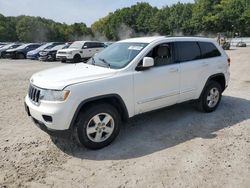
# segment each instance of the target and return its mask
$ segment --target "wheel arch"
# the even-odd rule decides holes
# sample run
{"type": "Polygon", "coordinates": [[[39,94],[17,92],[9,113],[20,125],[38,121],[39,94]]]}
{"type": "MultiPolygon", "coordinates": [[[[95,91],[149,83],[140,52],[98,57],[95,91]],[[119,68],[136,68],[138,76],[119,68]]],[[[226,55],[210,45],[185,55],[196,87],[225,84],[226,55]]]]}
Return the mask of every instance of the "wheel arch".
{"type": "Polygon", "coordinates": [[[127,108],[123,100],[120,95],[116,94],[106,94],[108,95],[103,95],[90,98],[83,101],[79,104],[74,114],[70,124],[70,129],[74,128],[74,125],[77,118],[80,112],[86,108],[90,105],[96,104],[99,103],[107,103],[113,105],[118,111],[121,115],[122,120],[124,121],[128,120],[129,116],[127,108]]]}
{"type": "Polygon", "coordinates": [[[224,74],[222,73],[216,73],[218,74],[211,75],[207,80],[203,88],[201,94],[200,92],[200,96],[201,96],[209,82],[211,81],[215,81],[219,83],[221,85],[222,91],[223,92],[225,90],[226,86],[226,79],[224,74]]]}
{"type": "Polygon", "coordinates": [[[19,54],[23,55],[24,58],[26,58],[26,54],[22,51],[17,51],[15,54],[15,55],[17,59],[19,54]]]}

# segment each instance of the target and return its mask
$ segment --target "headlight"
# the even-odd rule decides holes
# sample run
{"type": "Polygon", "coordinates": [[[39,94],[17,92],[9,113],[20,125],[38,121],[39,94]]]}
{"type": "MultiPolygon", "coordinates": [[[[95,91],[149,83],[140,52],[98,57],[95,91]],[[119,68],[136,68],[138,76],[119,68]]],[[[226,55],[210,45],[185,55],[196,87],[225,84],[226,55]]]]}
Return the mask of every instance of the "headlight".
{"type": "Polygon", "coordinates": [[[41,90],[40,95],[40,100],[49,101],[65,101],[68,97],[70,93],[70,91],[66,90],[62,91],[52,90],[41,90]]]}
{"type": "Polygon", "coordinates": [[[68,51],[67,54],[72,54],[72,51],[68,51]]]}

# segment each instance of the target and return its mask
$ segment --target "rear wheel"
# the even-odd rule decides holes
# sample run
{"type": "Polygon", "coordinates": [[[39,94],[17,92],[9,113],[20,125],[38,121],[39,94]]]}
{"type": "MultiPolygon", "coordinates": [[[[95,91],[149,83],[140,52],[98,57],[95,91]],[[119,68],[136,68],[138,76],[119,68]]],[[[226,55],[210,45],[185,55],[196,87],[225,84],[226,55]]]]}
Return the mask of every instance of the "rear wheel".
{"type": "Polygon", "coordinates": [[[198,101],[198,106],[199,110],[206,112],[211,112],[215,110],[218,106],[220,102],[222,94],[222,90],[221,86],[218,82],[214,81],[210,81],[205,88],[198,101]]]}
{"type": "Polygon", "coordinates": [[[104,147],[110,144],[117,136],[119,132],[120,128],[120,115],[115,107],[111,106],[113,105],[102,103],[104,104],[98,104],[91,106],[90,106],[79,114],[76,124],[75,133],[76,140],[77,140],[83,145],[88,148],[93,149],[99,149],[104,147]]]}

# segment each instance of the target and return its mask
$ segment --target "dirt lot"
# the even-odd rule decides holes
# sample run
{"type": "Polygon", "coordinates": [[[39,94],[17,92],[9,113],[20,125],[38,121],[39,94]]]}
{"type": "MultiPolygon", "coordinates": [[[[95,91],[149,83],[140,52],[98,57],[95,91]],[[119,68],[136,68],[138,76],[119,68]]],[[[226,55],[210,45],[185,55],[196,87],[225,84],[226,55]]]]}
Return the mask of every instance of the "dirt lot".
{"type": "Polygon", "coordinates": [[[35,61],[13,61],[0,59],[0,183],[0,187],[133,187],[245,187],[250,188],[250,52],[250,48],[243,48],[227,51],[232,60],[231,71],[231,81],[229,87],[226,91],[218,110],[213,113],[207,114],[198,112],[189,104],[179,105],[144,115],[129,121],[122,129],[120,134],[114,143],[104,149],[96,151],[91,151],[84,148],[77,147],[67,140],[59,139],[53,139],[36,127],[25,113],[23,104],[29,83],[28,79],[34,72],[56,66],[61,66],[61,63],[43,63],[35,61]]]}

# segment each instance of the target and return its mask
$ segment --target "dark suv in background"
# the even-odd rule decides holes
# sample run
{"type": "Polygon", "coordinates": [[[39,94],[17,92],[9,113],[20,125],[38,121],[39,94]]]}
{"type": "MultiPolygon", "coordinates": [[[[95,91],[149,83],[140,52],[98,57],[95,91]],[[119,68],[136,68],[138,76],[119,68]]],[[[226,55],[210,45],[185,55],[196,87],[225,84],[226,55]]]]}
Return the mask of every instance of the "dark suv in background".
{"type": "Polygon", "coordinates": [[[10,43],[12,44],[8,44],[0,48],[0,58],[4,58],[7,56],[5,55],[7,50],[12,49],[14,49],[22,45],[23,44],[15,43],[10,43]]]}
{"type": "Polygon", "coordinates": [[[16,59],[25,59],[28,52],[37,48],[41,46],[41,44],[37,43],[31,43],[27,44],[24,44],[14,49],[11,49],[7,50],[5,55],[7,58],[16,59]]]}
{"type": "Polygon", "coordinates": [[[46,43],[42,45],[38,48],[28,52],[27,55],[27,59],[30,59],[35,60],[39,58],[39,53],[44,50],[46,49],[50,49],[58,45],[66,44],[63,42],[49,42],[51,43],[46,43]]]}
{"type": "Polygon", "coordinates": [[[54,46],[54,47],[50,49],[46,49],[39,52],[39,60],[42,61],[56,61],[56,55],[57,51],[63,49],[67,49],[70,45],[70,43],[66,43],[66,44],[54,46]]]}

